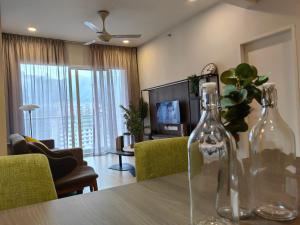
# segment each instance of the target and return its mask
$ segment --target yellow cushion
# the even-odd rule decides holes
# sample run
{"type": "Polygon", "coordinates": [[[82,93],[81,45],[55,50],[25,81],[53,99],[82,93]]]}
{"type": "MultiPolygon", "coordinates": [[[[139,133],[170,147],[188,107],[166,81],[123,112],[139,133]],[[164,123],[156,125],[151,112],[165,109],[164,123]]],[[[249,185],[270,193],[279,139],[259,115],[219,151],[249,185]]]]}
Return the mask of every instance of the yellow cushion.
{"type": "Polygon", "coordinates": [[[39,140],[29,136],[25,136],[26,143],[27,142],[41,142],[39,140]]]}

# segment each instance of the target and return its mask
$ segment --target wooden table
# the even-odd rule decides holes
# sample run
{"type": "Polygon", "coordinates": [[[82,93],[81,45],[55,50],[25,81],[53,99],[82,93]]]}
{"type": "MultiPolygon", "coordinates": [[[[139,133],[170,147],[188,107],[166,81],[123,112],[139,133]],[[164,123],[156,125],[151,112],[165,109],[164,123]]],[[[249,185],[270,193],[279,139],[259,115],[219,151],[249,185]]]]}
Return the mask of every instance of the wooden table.
{"type": "MultiPolygon", "coordinates": [[[[186,173],[182,173],[143,182],[128,185],[107,190],[62,199],[24,207],[0,212],[0,224],[3,225],[189,225],[189,210],[188,181],[186,173]]],[[[240,223],[243,225],[279,225],[280,223],[262,220],[258,218],[255,218],[250,221],[244,221],[240,223]]],[[[296,225],[300,225],[300,220],[298,219],[292,222],[282,224],[296,225]]]]}

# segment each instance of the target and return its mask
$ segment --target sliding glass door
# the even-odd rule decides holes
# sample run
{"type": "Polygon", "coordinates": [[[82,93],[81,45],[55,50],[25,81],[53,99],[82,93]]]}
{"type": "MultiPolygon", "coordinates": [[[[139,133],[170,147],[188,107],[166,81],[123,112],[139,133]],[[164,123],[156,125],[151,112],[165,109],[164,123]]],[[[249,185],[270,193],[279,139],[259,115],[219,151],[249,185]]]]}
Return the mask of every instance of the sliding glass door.
{"type": "Polygon", "coordinates": [[[93,74],[91,70],[81,69],[71,69],[69,77],[70,105],[70,124],[71,132],[70,142],[73,147],[81,146],[84,150],[84,154],[92,154],[95,145],[94,142],[95,127],[94,100],[94,89],[93,74]]]}
{"type": "Polygon", "coordinates": [[[127,81],[125,72],[122,70],[110,70],[96,71],[96,72],[86,69],[78,69],[74,68],[70,70],[69,76],[70,104],[70,135],[70,143],[72,143],[72,147],[82,146],[85,155],[100,155],[115,149],[115,139],[118,135],[122,135],[125,130],[123,114],[119,106],[122,105],[128,106],[127,81]]]}

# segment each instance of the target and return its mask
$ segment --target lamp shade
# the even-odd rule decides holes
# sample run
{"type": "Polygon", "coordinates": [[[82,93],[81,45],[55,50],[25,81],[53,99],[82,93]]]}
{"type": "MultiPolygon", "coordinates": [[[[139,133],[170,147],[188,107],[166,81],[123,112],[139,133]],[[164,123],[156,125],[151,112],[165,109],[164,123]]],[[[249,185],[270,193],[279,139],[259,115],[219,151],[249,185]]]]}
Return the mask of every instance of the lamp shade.
{"type": "Polygon", "coordinates": [[[27,104],[29,105],[24,105],[19,107],[20,110],[25,111],[32,111],[38,108],[40,108],[40,106],[35,104],[27,104]]]}

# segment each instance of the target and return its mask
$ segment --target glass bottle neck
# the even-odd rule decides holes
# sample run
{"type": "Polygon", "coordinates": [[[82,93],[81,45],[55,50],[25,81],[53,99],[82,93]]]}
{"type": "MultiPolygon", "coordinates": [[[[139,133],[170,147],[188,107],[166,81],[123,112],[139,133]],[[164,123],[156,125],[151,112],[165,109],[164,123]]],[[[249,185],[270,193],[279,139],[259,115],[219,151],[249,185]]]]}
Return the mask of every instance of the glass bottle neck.
{"type": "Polygon", "coordinates": [[[274,86],[269,88],[264,88],[262,92],[262,104],[263,108],[268,108],[266,107],[277,109],[277,91],[274,86]]]}
{"type": "Polygon", "coordinates": [[[264,88],[262,94],[262,114],[269,117],[275,117],[279,116],[279,114],[277,106],[277,91],[275,87],[271,87],[269,88],[264,88]]]}
{"type": "Polygon", "coordinates": [[[208,115],[216,119],[217,120],[219,120],[218,102],[218,95],[215,93],[208,93],[204,92],[202,96],[202,103],[203,113],[202,115],[207,117],[208,115]]]}

